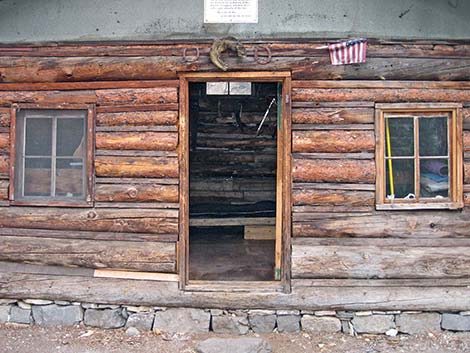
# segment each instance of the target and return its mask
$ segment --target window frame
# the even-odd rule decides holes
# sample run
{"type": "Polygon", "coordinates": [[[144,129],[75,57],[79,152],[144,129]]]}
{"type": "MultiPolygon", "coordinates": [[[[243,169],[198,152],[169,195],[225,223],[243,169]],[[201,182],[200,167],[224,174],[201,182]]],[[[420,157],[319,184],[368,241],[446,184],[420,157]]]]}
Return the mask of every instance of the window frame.
{"type": "MultiPolygon", "coordinates": [[[[463,153],[462,108],[462,104],[456,103],[401,103],[379,104],[375,104],[375,123],[376,145],[375,162],[376,160],[376,210],[402,210],[425,209],[458,209],[463,208],[463,153]],[[450,167],[449,170],[449,198],[442,201],[437,201],[427,198],[420,200],[411,200],[398,199],[390,201],[386,197],[386,184],[385,131],[385,115],[407,116],[421,114],[429,116],[439,115],[440,114],[448,116],[448,142],[449,146],[448,155],[450,167]]],[[[415,170],[414,182],[417,183],[416,179],[417,171],[415,170]]],[[[415,155],[413,159],[415,163],[419,156],[415,155]]]]}
{"type": "Polygon", "coordinates": [[[10,176],[9,199],[9,204],[15,206],[39,206],[60,207],[64,206],[71,207],[92,207],[93,205],[94,169],[93,161],[94,151],[94,132],[95,106],[91,104],[11,104],[11,111],[10,136],[10,168],[9,172],[10,176]],[[37,110],[78,110],[87,111],[86,147],[86,151],[84,161],[84,167],[86,168],[85,181],[85,197],[81,200],[47,199],[21,198],[21,200],[16,199],[15,194],[17,172],[16,163],[18,151],[18,136],[20,127],[17,126],[17,114],[20,109],[37,110]]]}

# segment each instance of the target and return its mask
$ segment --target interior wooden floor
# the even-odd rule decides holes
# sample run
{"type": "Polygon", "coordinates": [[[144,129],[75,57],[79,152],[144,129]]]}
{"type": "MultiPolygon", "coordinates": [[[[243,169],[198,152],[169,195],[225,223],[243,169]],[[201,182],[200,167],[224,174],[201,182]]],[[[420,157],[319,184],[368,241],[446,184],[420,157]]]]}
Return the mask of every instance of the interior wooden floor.
{"type": "Polygon", "coordinates": [[[243,234],[222,228],[218,231],[210,228],[200,228],[196,231],[191,231],[189,248],[190,252],[189,265],[189,280],[247,281],[270,281],[274,280],[274,264],[275,240],[243,240],[243,234]]]}

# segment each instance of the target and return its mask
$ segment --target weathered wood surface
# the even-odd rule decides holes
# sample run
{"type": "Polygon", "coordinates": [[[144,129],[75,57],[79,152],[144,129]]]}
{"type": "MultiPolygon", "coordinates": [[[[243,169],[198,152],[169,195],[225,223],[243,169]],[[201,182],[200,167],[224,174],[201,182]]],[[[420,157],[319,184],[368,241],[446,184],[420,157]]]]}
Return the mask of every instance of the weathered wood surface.
{"type": "Polygon", "coordinates": [[[9,180],[0,180],[0,200],[8,200],[9,180]]]}
{"type": "Polygon", "coordinates": [[[160,178],[174,178],[178,177],[178,162],[177,158],[154,157],[118,157],[98,156],[95,160],[95,165],[96,175],[102,177],[112,177],[135,178],[141,177],[160,178]]]}
{"type": "MultiPolygon", "coordinates": [[[[156,80],[177,79],[177,72],[192,71],[214,71],[214,66],[210,61],[208,55],[201,55],[197,61],[192,63],[183,62],[182,53],[178,56],[119,57],[115,56],[103,57],[14,57],[4,56],[0,58],[0,70],[2,74],[2,82],[51,82],[129,80],[156,80]],[[23,70],[16,70],[21,66],[23,70]]],[[[241,59],[233,54],[224,59],[233,70],[250,71],[259,71],[266,70],[273,71],[292,70],[293,79],[339,80],[337,79],[358,80],[362,79],[373,80],[444,80],[465,81],[470,79],[470,75],[467,69],[470,64],[468,57],[451,59],[422,57],[414,58],[387,57],[386,59],[377,57],[369,57],[366,63],[360,65],[332,66],[330,60],[323,52],[321,56],[297,56],[275,57],[267,64],[260,64],[256,62],[253,54],[241,59]]]]}
{"type": "Polygon", "coordinates": [[[293,153],[292,156],[295,160],[346,160],[373,160],[376,154],[372,152],[365,152],[343,153],[317,152],[309,152],[307,153],[293,153]]]}
{"type": "MultiPolygon", "coordinates": [[[[130,150],[153,151],[172,151],[176,150],[178,139],[178,134],[171,132],[96,132],[96,148],[106,150],[130,150]]],[[[0,148],[1,146],[1,138],[0,140],[0,148]]]]}
{"type": "Polygon", "coordinates": [[[337,245],[322,246],[314,243],[309,243],[309,239],[295,239],[292,244],[292,278],[362,278],[366,279],[377,278],[381,279],[388,278],[429,278],[470,277],[470,247],[444,247],[440,246],[430,247],[410,246],[406,240],[402,240],[402,244],[394,246],[378,245],[369,245],[366,239],[362,239],[362,245],[354,246],[343,246],[339,240],[337,245]]]}
{"type": "Polygon", "coordinates": [[[2,227],[19,228],[31,228],[60,230],[83,231],[123,232],[132,233],[134,232],[141,233],[173,234],[178,232],[178,224],[177,215],[177,211],[171,210],[165,210],[143,209],[136,210],[114,209],[88,209],[66,208],[43,208],[25,207],[17,208],[2,207],[0,210],[0,224],[2,227]]]}
{"type": "Polygon", "coordinates": [[[9,157],[6,155],[0,155],[0,176],[4,175],[2,176],[8,175],[9,169],[9,157]]]}
{"type": "Polygon", "coordinates": [[[141,89],[137,88],[133,89],[112,89],[96,90],[97,104],[153,104],[178,103],[177,87],[159,87],[157,88],[149,88],[141,89]]]}
{"type": "Polygon", "coordinates": [[[463,136],[463,150],[466,152],[470,152],[470,131],[464,131],[463,136]]]}
{"type": "Polygon", "coordinates": [[[174,111],[136,111],[132,112],[108,113],[98,113],[96,117],[96,122],[97,126],[144,126],[167,125],[174,125],[177,123],[178,113],[174,111]]]}
{"type": "Polygon", "coordinates": [[[14,103],[55,104],[78,104],[87,104],[96,103],[97,99],[95,92],[90,90],[74,91],[59,91],[0,91],[0,105],[9,106],[14,103]]]}
{"type": "MultiPolygon", "coordinates": [[[[139,233],[117,232],[112,231],[108,232],[94,231],[60,230],[29,228],[14,228],[0,227],[0,236],[29,237],[54,238],[59,240],[62,239],[81,239],[92,240],[117,241],[166,242],[173,242],[177,241],[178,237],[177,233],[164,233],[160,234],[154,233],[139,233]]],[[[178,213],[176,212],[173,216],[177,217],[178,213]]]]}
{"type": "Polygon", "coordinates": [[[339,107],[336,109],[332,108],[304,109],[293,109],[292,114],[292,122],[295,124],[366,124],[373,123],[374,115],[374,110],[367,108],[343,108],[339,107]]]}
{"type": "Polygon", "coordinates": [[[370,206],[375,204],[375,193],[367,191],[323,190],[309,190],[294,188],[292,194],[294,205],[349,205],[353,207],[356,206],[370,206]]]}
{"type": "Polygon", "coordinates": [[[300,285],[293,286],[291,295],[277,292],[250,291],[246,292],[230,292],[230,296],[225,292],[183,292],[178,289],[178,283],[104,278],[91,278],[72,276],[55,276],[12,273],[0,273],[0,296],[18,298],[46,298],[54,300],[62,300],[116,304],[125,304],[174,307],[229,308],[247,309],[252,308],[264,309],[345,310],[426,310],[460,311],[467,310],[470,305],[470,290],[469,286],[455,287],[440,287],[437,280],[424,287],[414,287],[410,284],[406,286],[397,287],[394,280],[394,287],[388,287],[381,282],[382,286],[371,286],[367,285],[350,287],[346,290],[338,290],[342,287],[308,287],[300,285]]]}
{"type": "Polygon", "coordinates": [[[10,110],[6,108],[0,108],[0,127],[9,127],[10,125],[10,110]]]}
{"type": "Polygon", "coordinates": [[[167,87],[179,87],[179,80],[140,80],[132,81],[128,80],[126,81],[100,81],[78,82],[44,82],[22,83],[4,83],[0,84],[0,91],[20,91],[24,90],[31,91],[58,90],[64,91],[75,90],[89,90],[106,89],[127,88],[125,89],[134,88],[144,88],[167,87]]]}
{"type": "Polygon", "coordinates": [[[294,88],[292,91],[292,99],[295,101],[305,102],[314,101],[331,101],[335,102],[356,101],[360,100],[378,102],[418,102],[422,101],[429,102],[463,102],[468,100],[468,90],[450,89],[360,89],[327,89],[305,88],[294,88]]]}
{"type": "Polygon", "coordinates": [[[350,183],[375,183],[375,164],[373,161],[361,160],[317,160],[295,159],[294,158],[292,176],[294,181],[305,182],[327,182],[350,183]]]}
{"type": "MultiPolygon", "coordinates": [[[[464,181],[466,184],[470,184],[470,161],[465,161],[464,166],[464,181]]],[[[0,162],[1,164],[1,160],[0,162]]],[[[1,171],[1,167],[0,169],[1,171]]]]}
{"type": "Polygon", "coordinates": [[[63,239],[59,241],[55,239],[1,236],[0,241],[0,261],[23,262],[37,264],[93,268],[102,268],[125,269],[155,272],[175,272],[176,250],[174,243],[115,241],[99,241],[63,239]]]}
{"type": "Polygon", "coordinates": [[[6,152],[5,151],[9,150],[10,144],[9,134],[7,133],[0,133],[0,151],[6,152]]]}
{"type": "Polygon", "coordinates": [[[292,150],[294,152],[324,152],[339,153],[362,152],[367,152],[374,151],[375,145],[375,136],[373,131],[344,131],[330,130],[328,131],[294,131],[292,138],[293,145],[292,150]]]}
{"type": "Polygon", "coordinates": [[[161,202],[178,203],[178,185],[142,184],[132,184],[128,185],[110,184],[98,184],[95,189],[95,201],[102,202],[161,202]]]}
{"type": "Polygon", "coordinates": [[[359,238],[368,237],[380,238],[393,237],[421,237],[419,238],[469,237],[470,218],[468,212],[448,211],[438,211],[434,212],[422,211],[418,213],[386,212],[381,212],[373,215],[367,214],[362,216],[348,213],[340,214],[322,215],[311,221],[300,222],[294,220],[293,227],[293,235],[297,237],[355,237],[359,238]]]}

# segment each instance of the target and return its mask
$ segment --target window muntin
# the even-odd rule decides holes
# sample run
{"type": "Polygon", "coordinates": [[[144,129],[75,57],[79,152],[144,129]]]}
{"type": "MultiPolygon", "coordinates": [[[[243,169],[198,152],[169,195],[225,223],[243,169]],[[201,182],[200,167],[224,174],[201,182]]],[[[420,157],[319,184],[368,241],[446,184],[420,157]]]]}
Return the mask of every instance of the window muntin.
{"type": "Polygon", "coordinates": [[[231,82],[225,81],[220,82],[206,82],[206,94],[209,95],[252,95],[252,82],[239,82],[235,81],[231,82]]]}
{"type": "Polygon", "coordinates": [[[88,156],[87,152],[89,111],[85,109],[17,109],[16,114],[15,177],[14,202],[55,202],[78,203],[87,201],[88,187],[88,156]]]}
{"type": "Polygon", "coordinates": [[[377,114],[377,129],[378,145],[376,157],[377,161],[377,209],[436,208],[462,208],[462,170],[461,141],[457,136],[462,135],[459,110],[454,107],[419,108],[414,109],[406,106],[401,109],[388,105],[385,107],[378,107],[377,114]]]}

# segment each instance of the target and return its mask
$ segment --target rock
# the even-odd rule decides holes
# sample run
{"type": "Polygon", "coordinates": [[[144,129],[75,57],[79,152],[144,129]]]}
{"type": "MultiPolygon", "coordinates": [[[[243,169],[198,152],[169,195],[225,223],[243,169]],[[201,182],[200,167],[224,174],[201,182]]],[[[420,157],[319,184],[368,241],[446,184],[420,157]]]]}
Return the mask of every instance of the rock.
{"type": "Polygon", "coordinates": [[[153,308],[148,306],[124,306],[128,312],[138,313],[142,313],[144,312],[148,313],[149,312],[153,312],[153,308]]]}
{"type": "Polygon", "coordinates": [[[210,319],[210,313],[200,309],[184,308],[171,308],[164,311],[158,312],[155,313],[155,318],[153,328],[154,331],[168,332],[173,333],[204,333],[209,331],[210,319]]]}
{"type": "Polygon", "coordinates": [[[442,320],[441,324],[442,328],[446,330],[459,331],[470,331],[470,316],[464,316],[457,314],[442,314],[442,320]]]}
{"type": "Polygon", "coordinates": [[[32,309],[32,313],[35,323],[39,325],[46,326],[69,326],[79,324],[83,319],[83,310],[81,307],[72,305],[68,306],[60,306],[56,304],[50,305],[35,305],[32,309]]]}
{"type": "Polygon", "coordinates": [[[0,323],[4,323],[8,322],[10,313],[11,306],[9,305],[0,305],[0,323]]]}
{"type": "Polygon", "coordinates": [[[250,310],[249,319],[249,323],[251,327],[252,330],[256,333],[269,333],[273,331],[275,327],[276,323],[276,315],[271,314],[265,315],[261,314],[252,314],[250,310]]]}
{"type": "Polygon", "coordinates": [[[120,305],[103,304],[97,304],[96,307],[100,309],[116,309],[120,307],[120,305]]]}
{"type": "Polygon", "coordinates": [[[361,333],[382,334],[390,329],[395,328],[394,316],[390,315],[373,315],[369,316],[355,316],[352,320],[352,322],[354,329],[357,333],[361,333]]]}
{"type": "Polygon", "coordinates": [[[317,333],[333,333],[341,331],[341,323],[339,319],[334,317],[320,317],[309,315],[304,315],[301,320],[301,325],[303,330],[310,332],[317,333]]]}
{"type": "Polygon", "coordinates": [[[151,313],[134,313],[129,316],[126,323],[126,327],[133,327],[139,329],[139,330],[148,331],[152,330],[153,321],[155,316],[153,312],[149,312],[151,313]]]}
{"type": "Polygon", "coordinates": [[[17,303],[17,300],[15,299],[11,299],[3,298],[5,299],[0,299],[0,305],[4,305],[17,303]]]}
{"type": "Polygon", "coordinates": [[[470,316],[470,311],[464,311],[462,312],[458,313],[463,316],[470,316]]]}
{"type": "Polygon", "coordinates": [[[336,314],[336,312],[334,311],[315,311],[314,314],[316,316],[335,316],[336,314]]]}
{"type": "Polygon", "coordinates": [[[29,309],[23,309],[18,306],[12,306],[10,310],[10,315],[9,322],[24,324],[29,324],[32,322],[31,317],[31,310],[29,309]]]}
{"type": "Polygon", "coordinates": [[[30,310],[32,307],[32,305],[24,302],[22,301],[18,301],[17,304],[21,309],[30,310]]]}
{"type": "Polygon", "coordinates": [[[31,305],[48,305],[53,303],[54,302],[50,300],[34,299],[25,299],[24,302],[31,305]]]}
{"type": "Polygon", "coordinates": [[[385,335],[392,337],[393,337],[397,336],[398,332],[399,331],[395,329],[391,329],[387,331],[386,330],[385,335]]]}
{"type": "Polygon", "coordinates": [[[291,332],[289,333],[295,332],[299,332],[300,330],[300,315],[281,315],[277,316],[277,326],[278,332],[291,332]]]}
{"type": "Polygon", "coordinates": [[[276,311],[274,310],[264,310],[256,309],[254,310],[250,310],[248,311],[248,315],[275,315],[276,313],[276,311]]]}
{"type": "Polygon", "coordinates": [[[98,304],[92,303],[81,303],[81,306],[85,309],[96,309],[98,308],[98,304]]]}
{"type": "Polygon", "coordinates": [[[122,309],[106,309],[102,310],[94,309],[88,309],[85,311],[84,320],[85,325],[90,326],[102,328],[119,328],[125,326],[126,320],[122,315],[122,309]]]}
{"type": "Polygon", "coordinates": [[[343,319],[352,319],[354,317],[354,313],[349,311],[338,311],[336,315],[338,318],[343,319]]]}
{"type": "Polygon", "coordinates": [[[71,305],[72,303],[70,301],[56,300],[55,299],[54,303],[61,306],[71,305]]]}
{"type": "Polygon", "coordinates": [[[201,353],[272,353],[272,348],[269,343],[259,338],[244,337],[242,338],[210,338],[204,341],[200,342],[196,346],[196,352],[201,353]]]}
{"type": "Polygon", "coordinates": [[[365,316],[369,316],[373,315],[372,311],[359,311],[355,313],[355,316],[360,317],[365,316]]]}
{"type": "Polygon", "coordinates": [[[278,316],[289,315],[300,315],[300,311],[298,310],[277,310],[277,312],[276,312],[278,316]]]}
{"type": "Polygon", "coordinates": [[[211,316],[222,316],[224,313],[224,311],[220,309],[212,309],[210,310],[211,316]]]}
{"type": "Polygon", "coordinates": [[[126,330],[126,335],[130,337],[140,336],[140,332],[137,328],[133,327],[128,327],[126,330]]]}
{"type": "Polygon", "coordinates": [[[396,316],[396,324],[400,332],[411,334],[421,334],[429,332],[436,332],[441,331],[441,318],[440,314],[436,313],[426,313],[412,314],[404,313],[396,316]]]}
{"type": "Polygon", "coordinates": [[[230,315],[212,316],[212,329],[215,333],[230,334],[242,335],[246,334],[249,330],[249,325],[246,313],[244,316],[230,315]]]}

